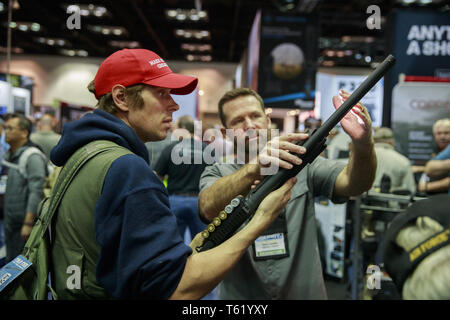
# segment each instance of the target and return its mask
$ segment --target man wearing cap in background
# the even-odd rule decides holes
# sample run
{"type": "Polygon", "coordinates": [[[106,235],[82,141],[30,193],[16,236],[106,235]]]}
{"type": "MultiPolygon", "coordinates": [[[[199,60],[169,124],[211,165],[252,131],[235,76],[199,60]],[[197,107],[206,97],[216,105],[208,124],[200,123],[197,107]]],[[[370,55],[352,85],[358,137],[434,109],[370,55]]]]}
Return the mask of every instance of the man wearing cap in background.
{"type": "Polygon", "coordinates": [[[170,94],[187,94],[193,91],[198,83],[196,78],[173,73],[164,61],[152,51],[141,49],[124,49],[114,53],[102,63],[93,81],[88,87],[98,100],[97,109],[78,120],[65,125],[59,144],[51,151],[51,161],[58,166],[64,166],[76,151],[94,141],[109,140],[128,151],[110,162],[108,167],[100,154],[87,162],[77,174],[68,188],[54,217],[52,233],[53,287],[59,299],[103,299],[108,298],[197,299],[212,291],[239,259],[246,249],[277,216],[290,198],[290,190],[295,182],[295,178],[290,180],[279,189],[266,197],[248,226],[216,248],[194,255],[191,247],[201,245],[201,237],[197,236],[190,247],[185,244],[179,233],[175,216],[170,212],[167,190],[148,164],[148,153],[144,142],[161,140],[165,138],[172,122],[172,113],[179,109],[170,94]],[[78,266],[81,279],[73,285],[67,285],[72,275],[67,273],[68,268],[78,266]]]}
{"type": "Polygon", "coordinates": [[[390,191],[403,190],[408,191],[412,194],[415,194],[416,190],[416,184],[414,178],[414,176],[410,162],[407,158],[395,150],[394,147],[395,142],[393,133],[391,129],[384,127],[375,129],[374,137],[375,145],[375,150],[377,157],[377,168],[375,180],[372,189],[376,190],[380,188],[383,175],[390,177],[390,191]]]}

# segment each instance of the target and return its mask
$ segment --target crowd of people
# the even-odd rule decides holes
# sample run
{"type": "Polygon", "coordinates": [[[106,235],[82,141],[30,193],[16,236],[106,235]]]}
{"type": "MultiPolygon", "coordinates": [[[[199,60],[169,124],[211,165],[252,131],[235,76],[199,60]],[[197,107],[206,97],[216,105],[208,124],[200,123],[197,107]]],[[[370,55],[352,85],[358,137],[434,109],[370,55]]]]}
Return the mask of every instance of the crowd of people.
{"type": "MultiPolygon", "coordinates": [[[[174,127],[173,112],[183,108],[175,103],[170,94],[189,94],[197,85],[197,78],[173,73],[167,65],[152,65],[144,67],[142,61],[162,60],[155,52],[139,49],[123,49],[109,56],[100,67],[89,88],[98,100],[96,109],[78,120],[65,124],[62,136],[54,132],[55,120],[50,114],[40,118],[35,131],[29,118],[19,114],[6,115],[3,130],[8,147],[2,162],[7,181],[3,201],[3,223],[5,234],[7,262],[20,254],[36,220],[37,206],[44,195],[43,189],[53,167],[63,167],[76,151],[97,140],[110,140],[127,152],[107,162],[94,158],[77,175],[64,196],[54,222],[52,256],[55,266],[53,288],[60,299],[114,298],[199,299],[218,287],[218,299],[327,299],[317,241],[314,207],[314,198],[322,196],[340,204],[369,190],[383,190],[383,179],[389,178],[389,191],[449,193],[450,118],[441,120],[432,128],[440,151],[423,168],[425,184],[417,183],[409,160],[395,150],[394,134],[390,128],[373,128],[367,108],[359,102],[341,121],[342,132],[331,140],[330,149],[340,134],[347,143],[346,161],[336,161],[338,152],[329,152],[327,157],[319,157],[298,174],[268,195],[259,205],[254,215],[230,238],[212,249],[202,252],[195,250],[205,239],[200,233],[237,196],[246,194],[265,177],[264,169],[272,165],[287,169],[302,163],[302,156],[308,151],[296,143],[308,139],[308,133],[299,132],[270,136],[264,145],[253,144],[250,139],[244,139],[244,153],[230,162],[217,162],[211,165],[193,161],[212,141],[203,141],[194,135],[194,120],[188,116],[180,117],[174,127]],[[78,264],[80,255],[84,259],[82,276],[83,290],[66,287],[66,266],[78,264]],[[174,164],[174,154],[188,162],[174,164]],[[173,138],[175,127],[185,133],[173,138]],[[191,237],[186,244],[185,237],[187,228],[191,237]],[[435,181],[441,187],[434,190],[435,181]]],[[[226,132],[233,132],[232,146],[249,131],[262,132],[270,128],[271,122],[265,111],[261,97],[252,89],[238,88],[224,94],[218,104],[219,117],[226,132]]],[[[338,109],[350,94],[341,90],[331,101],[338,109]]],[[[229,138],[224,134],[222,144],[229,138]]]]}

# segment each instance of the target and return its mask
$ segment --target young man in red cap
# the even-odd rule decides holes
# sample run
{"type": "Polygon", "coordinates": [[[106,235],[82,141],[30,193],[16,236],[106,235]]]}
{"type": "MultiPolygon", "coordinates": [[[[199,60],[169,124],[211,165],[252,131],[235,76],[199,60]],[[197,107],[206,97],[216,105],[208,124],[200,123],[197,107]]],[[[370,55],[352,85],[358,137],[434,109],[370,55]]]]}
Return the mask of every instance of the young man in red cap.
{"type": "Polygon", "coordinates": [[[102,299],[109,298],[198,299],[212,290],[240,258],[247,248],[277,216],[290,198],[290,191],[296,179],[291,179],[279,189],[271,194],[262,202],[250,223],[241,231],[217,247],[201,253],[191,249],[201,244],[201,237],[197,236],[190,247],[185,245],[178,231],[175,217],[170,211],[167,191],[148,165],[148,153],[144,142],[164,139],[172,121],[172,113],[179,109],[170,94],[189,94],[197,85],[196,78],[173,73],[162,59],[151,51],[140,49],[123,49],[109,56],[101,65],[93,82],[88,86],[99,101],[96,110],[80,119],[65,125],[61,139],[50,155],[52,162],[59,166],[65,165],[75,152],[93,141],[108,140],[124,148],[128,152],[108,162],[100,155],[87,162],[77,174],[68,188],[54,217],[52,250],[53,270],[52,283],[58,299],[102,299]]]}

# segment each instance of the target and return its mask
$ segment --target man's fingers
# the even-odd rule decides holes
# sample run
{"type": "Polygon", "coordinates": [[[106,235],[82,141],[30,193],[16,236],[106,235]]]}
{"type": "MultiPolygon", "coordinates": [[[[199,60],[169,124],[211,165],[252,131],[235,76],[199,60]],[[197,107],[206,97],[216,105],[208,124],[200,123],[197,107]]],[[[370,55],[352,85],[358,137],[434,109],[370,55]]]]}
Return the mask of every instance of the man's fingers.
{"type": "Polygon", "coordinates": [[[303,154],[306,153],[306,148],[290,142],[286,141],[280,141],[279,144],[278,148],[283,150],[287,150],[287,151],[299,154],[303,154]]]}
{"type": "Polygon", "coordinates": [[[284,135],[279,137],[279,141],[285,141],[294,142],[306,140],[309,136],[308,134],[304,133],[288,133],[290,134],[284,135]]]}
{"type": "Polygon", "coordinates": [[[260,157],[260,164],[265,167],[273,166],[278,167],[280,167],[286,169],[292,169],[294,165],[289,162],[283,160],[278,157],[275,157],[266,155],[260,157]]]}
{"type": "Polygon", "coordinates": [[[302,162],[302,160],[296,156],[284,150],[279,150],[279,158],[283,160],[287,161],[293,164],[300,165],[302,162]]]}
{"type": "Polygon", "coordinates": [[[290,192],[293,187],[296,183],[297,182],[297,178],[296,177],[292,177],[282,186],[280,191],[281,191],[286,194],[287,193],[289,193],[289,197],[287,197],[288,200],[290,197],[290,192]]]}

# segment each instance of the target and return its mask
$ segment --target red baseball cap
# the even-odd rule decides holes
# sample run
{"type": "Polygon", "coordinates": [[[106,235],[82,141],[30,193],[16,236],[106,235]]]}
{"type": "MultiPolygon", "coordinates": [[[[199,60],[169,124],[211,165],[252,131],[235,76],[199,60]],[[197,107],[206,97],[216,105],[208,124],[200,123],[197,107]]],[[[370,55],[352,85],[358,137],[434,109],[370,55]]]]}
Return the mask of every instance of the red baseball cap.
{"type": "Polygon", "coordinates": [[[198,79],[194,77],[173,73],[164,60],[155,53],[149,50],[143,49],[122,49],[112,54],[102,62],[95,77],[95,95],[97,99],[103,95],[112,91],[113,86],[119,84],[126,87],[141,83],[152,86],[172,89],[171,94],[182,95],[189,94],[197,87],[198,79]]]}

